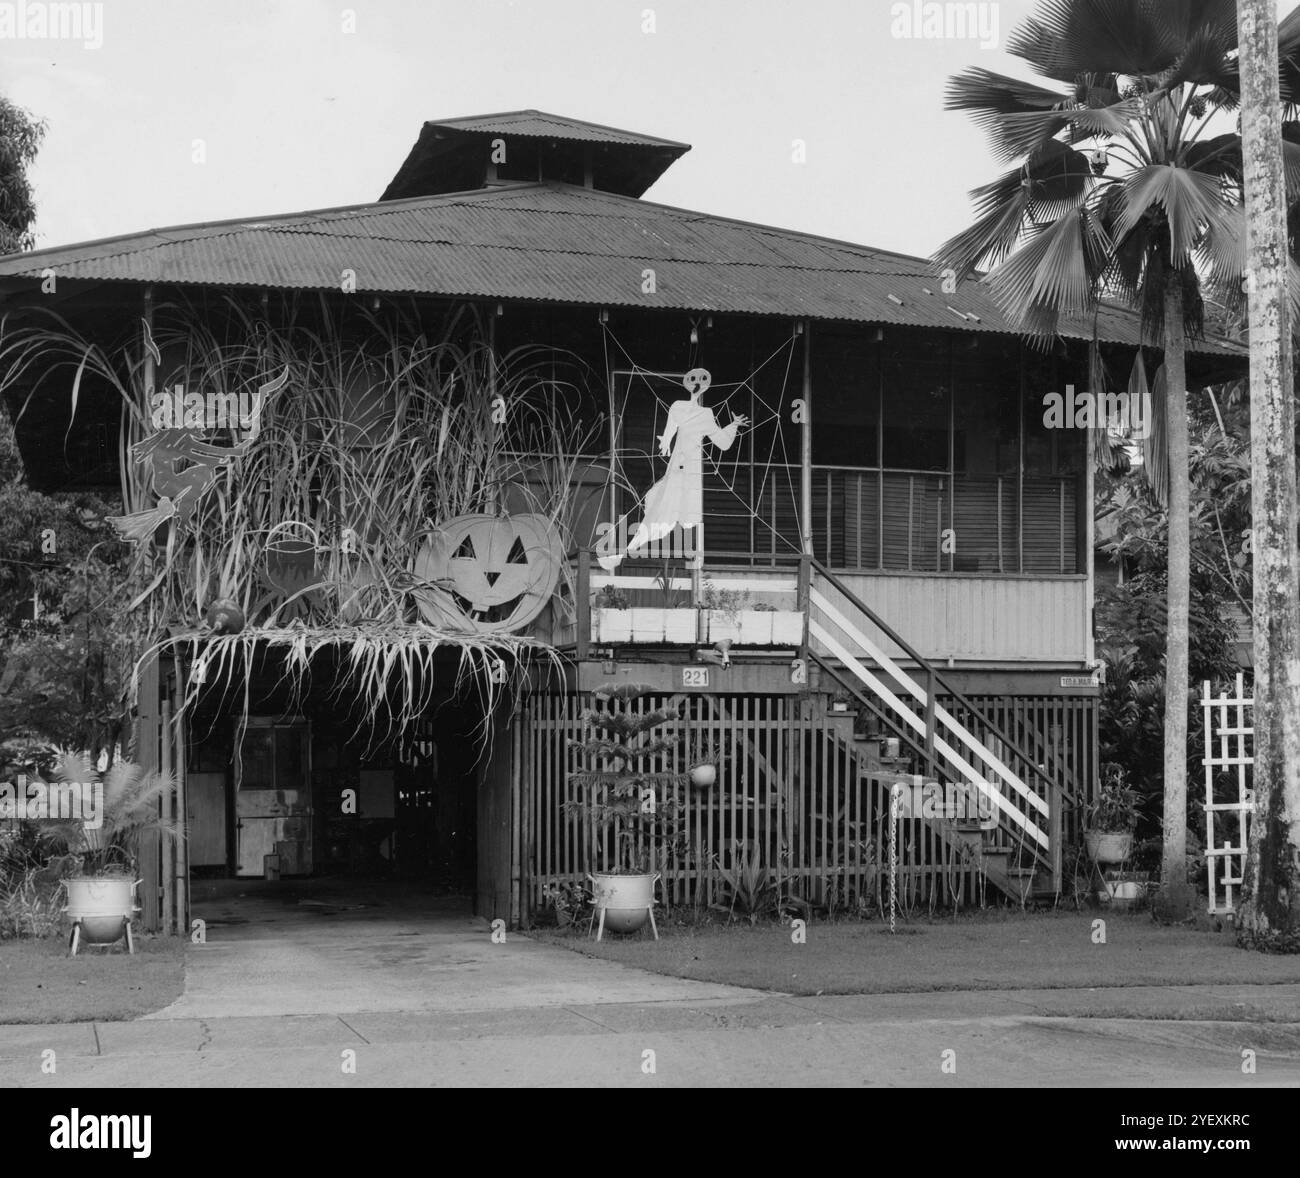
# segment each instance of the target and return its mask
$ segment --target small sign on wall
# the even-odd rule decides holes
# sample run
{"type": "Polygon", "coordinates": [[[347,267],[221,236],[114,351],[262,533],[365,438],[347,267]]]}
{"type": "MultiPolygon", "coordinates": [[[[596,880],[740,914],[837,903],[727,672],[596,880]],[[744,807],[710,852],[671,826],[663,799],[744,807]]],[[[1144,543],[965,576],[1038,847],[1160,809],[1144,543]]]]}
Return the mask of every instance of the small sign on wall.
{"type": "Polygon", "coordinates": [[[1061,676],[1060,683],[1061,688],[1094,688],[1100,685],[1099,677],[1090,675],[1080,676],[1061,676]]]}
{"type": "Polygon", "coordinates": [[[682,688],[709,688],[709,668],[705,666],[687,666],[682,668],[682,688]]]}

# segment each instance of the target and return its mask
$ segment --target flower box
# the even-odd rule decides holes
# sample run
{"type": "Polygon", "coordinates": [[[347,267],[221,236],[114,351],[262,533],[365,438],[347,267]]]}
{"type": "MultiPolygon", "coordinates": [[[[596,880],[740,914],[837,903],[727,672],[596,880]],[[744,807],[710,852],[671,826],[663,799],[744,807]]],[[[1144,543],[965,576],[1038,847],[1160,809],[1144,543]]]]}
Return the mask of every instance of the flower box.
{"type": "Polygon", "coordinates": [[[664,642],[676,644],[694,644],[698,642],[699,611],[693,608],[685,609],[666,609],[662,611],[664,616],[664,642]]]}
{"type": "Polygon", "coordinates": [[[708,610],[708,641],[730,640],[734,645],[749,646],[797,646],[801,644],[803,633],[803,614],[798,611],[750,610],[744,609],[735,611],[708,610]]]}
{"type": "Polygon", "coordinates": [[[659,607],[613,608],[597,607],[592,610],[592,640],[598,643],[621,644],[691,644],[697,641],[697,611],[693,609],[670,609],[659,607]]]}
{"type": "Polygon", "coordinates": [[[802,644],[804,636],[804,613],[798,610],[778,610],[771,613],[773,630],[772,637],[773,645],[798,647],[802,644]]]}
{"type": "Polygon", "coordinates": [[[592,612],[592,641],[600,643],[616,644],[632,642],[632,611],[628,609],[604,608],[594,608],[592,612]]]}

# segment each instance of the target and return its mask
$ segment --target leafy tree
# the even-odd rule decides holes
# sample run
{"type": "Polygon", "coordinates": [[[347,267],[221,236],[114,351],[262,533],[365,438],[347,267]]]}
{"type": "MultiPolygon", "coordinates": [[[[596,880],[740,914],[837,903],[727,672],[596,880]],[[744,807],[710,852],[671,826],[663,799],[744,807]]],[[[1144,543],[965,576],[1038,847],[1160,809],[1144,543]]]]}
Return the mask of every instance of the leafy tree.
{"type": "Polygon", "coordinates": [[[131,652],[129,627],[123,623],[125,549],[104,521],[111,507],[91,494],[49,496],[32,490],[26,483],[7,409],[0,402],[0,742],[21,738],[44,739],[92,751],[114,748],[126,719],[124,687],[131,652]]]}
{"type": "MultiPolygon", "coordinates": [[[[1055,88],[972,67],[950,80],[946,107],[969,112],[990,134],[997,156],[1015,166],[973,193],[978,220],[937,250],[936,260],[963,275],[988,267],[991,293],[1008,317],[1036,337],[1055,335],[1060,315],[1092,312],[1102,298],[1116,298],[1140,312],[1146,340],[1163,347],[1164,363],[1154,383],[1157,401],[1163,401],[1164,451],[1148,450],[1157,496],[1168,505],[1162,893],[1172,916],[1189,912],[1192,898],[1184,883],[1187,807],[1186,757],[1191,585],[1189,438],[1185,359],[1188,337],[1202,333],[1206,288],[1221,290],[1230,303],[1240,294],[1244,224],[1240,201],[1241,142],[1237,133],[1217,131],[1222,117],[1239,103],[1234,1],[1044,0],[1006,46],[1055,88]]],[[[1287,30],[1283,57],[1300,47],[1300,26],[1287,30]]],[[[1300,165],[1293,147],[1288,164],[1300,165]]]]}
{"type": "Polygon", "coordinates": [[[27,175],[27,169],[35,159],[46,130],[45,123],[0,95],[0,255],[34,248],[34,238],[31,230],[36,214],[33,194],[27,175]]]}
{"type": "MultiPolygon", "coordinates": [[[[0,399],[0,746],[25,740],[54,741],[97,753],[114,747],[125,723],[124,683],[130,652],[129,629],[121,619],[124,549],[103,519],[111,507],[91,494],[49,496],[32,490],[26,481],[9,411],[0,399]]],[[[32,248],[35,204],[27,173],[44,136],[45,124],[0,95],[0,254],[32,248]]]]}
{"type": "MultiPolygon", "coordinates": [[[[1098,586],[1095,607],[1098,653],[1107,668],[1099,705],[1100,761],[1122,764],[1144,800],[1138,835],[1145,845],[1160,831],[1164,773],[1164,700],[1167,623],[1168,514],[1135,470],[1103,471],[1098,480],[1099,530],[1109,537],[1099,547],[1124,567],[1123,583],[1098,586]]],[[[1239,385],[1211,391],[1191,415],[1191,573],[1189,603],[1189,674],[1192,682],[1226,680],[1236,672],[1233,647],[1238,611],[1250,612],[1248,417],[1243,390],[1239,385]]],[[[1184,762],[1191,779],[1198,780],[1203,743],[1196,693],[1189,693],[1187,708],[1188,740],[1184,762]]],[[[1200,855],[1189,844],[1203,841],[1203,811],[1192,806],[1186,864],[1200,868],[1200,855]]]]}

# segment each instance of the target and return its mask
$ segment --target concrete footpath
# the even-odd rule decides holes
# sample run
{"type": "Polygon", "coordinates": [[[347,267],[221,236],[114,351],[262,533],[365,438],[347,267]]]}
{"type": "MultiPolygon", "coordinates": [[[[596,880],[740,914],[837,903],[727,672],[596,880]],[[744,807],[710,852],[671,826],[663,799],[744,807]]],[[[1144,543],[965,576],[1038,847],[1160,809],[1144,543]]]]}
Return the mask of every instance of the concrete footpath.
{"type": "Polygon", "coordinates": [[[379,1011],[194,1018],[152,1018],[126,1023],[0,1026],[0,1086],[89,1088],[102,1087],[650,1086],[1007,1086],[1300,1087],[1300,1022],[1179,1019],[1179,1010],[1195,1013],[1211,1001],[1278,1018],[1298,1009],[1300,986],[1232,986],[802,997],[776,996],[569,1003],[472,1011],[379,1011]],[[1114,1010],[1150,1011],[1154,1017],[1106,1018],[1114,1010]]]}

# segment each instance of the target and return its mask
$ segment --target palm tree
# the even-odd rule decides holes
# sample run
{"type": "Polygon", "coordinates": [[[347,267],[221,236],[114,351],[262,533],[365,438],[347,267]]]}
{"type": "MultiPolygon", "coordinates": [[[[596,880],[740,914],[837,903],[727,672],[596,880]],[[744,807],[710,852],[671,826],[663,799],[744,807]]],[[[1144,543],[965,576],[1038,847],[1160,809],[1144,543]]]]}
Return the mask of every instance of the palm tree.
{"type": "MultiPolygon", "coordinates": [[[[1151,454],[1152,490],[1168,507],[1168,616],[1165,692],[1162,896],[1170,915],[1185,914],[1191,903],[1185,868],[1190,538],[1186,346],[1203,328],[1203,296],[1213,291],[1228,302],[1239,301],[1244,260],[1244,222],[1241,204],[1241,141],[1230,120],[1239,100],[1235,0],[1044,0],[1006,45],[1056,88],[971,68],[949,79],[946,107],[969,112],[990,135],[998,157],[1015,165],[996,180],[972,191],[978,220],[937,250],[936,261],[963,276],[986,268],[991,293],[1006,315],[1032,336],[1052,337],[1061,315],[1090,312],[1102,298],[1116,299],[1140,312],[1145,340],[1164,349],[1164,365],[1153,384],[1157,400],[1164,400],[1164,452],[1151,454]]],[[[1300,48],[1300,25],[1283,30],[1283,61],[1300,48]]],[[[1300,179],[1300,154],[1288,143],[1288,179],[1300,179]]]]}

